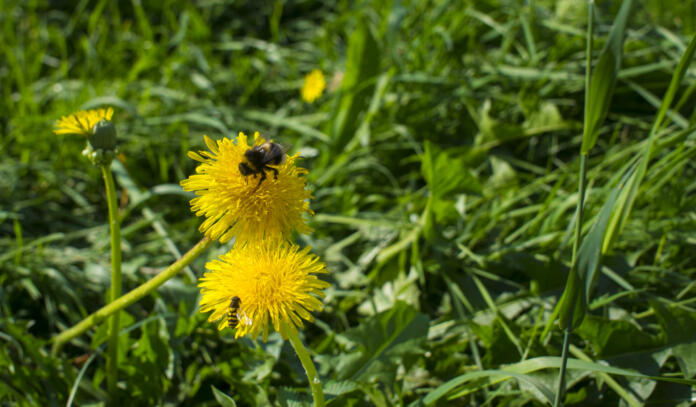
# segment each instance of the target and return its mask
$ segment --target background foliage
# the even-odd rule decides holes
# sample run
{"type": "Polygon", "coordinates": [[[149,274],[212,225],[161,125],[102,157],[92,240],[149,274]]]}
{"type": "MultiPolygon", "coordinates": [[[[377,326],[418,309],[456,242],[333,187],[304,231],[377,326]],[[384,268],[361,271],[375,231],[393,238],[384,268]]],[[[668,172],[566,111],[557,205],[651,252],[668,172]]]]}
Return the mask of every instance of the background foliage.
{"type": "MultiPolygon", "coordinates": [[[[327,262],[330,272],[325,309],[304,332],[333,406],[436,404],[518,406],[544,405],[555,379],[560,348],[560,331],[543,332],[568,275],[582,128],[586,9],[581,1],[237,1],[0,1],[0,341],[0,402],[23,405],[83,405],[104,400],[104,326],[78,338],[56,358],[49,356],[47,341],[103,305],[109,282],[109,252],[104,193],[98,170],[79,155],[85,140],[50,134],[55,119],[80,109],[114,105],[122,155],[115,166],[123,218],[124,292],[144,282],[200,239],[198,224],[178,183],[196,167],[185,152],[204,148],[202,134],[217,138],[256,130],[294,146],[302,154],[313,196],[313,235],[297,237],[327,262]],[[331,90],[311,106],[299,100],[302,76],[317,67],[324,71],[331,90]]],[[[694,378],[696,371],[695,251],[696,235],[694,70],[688,72],[665,130],[661,132],[631,217],[601,267],[588,317],[572,336],[568,405],[689,405],[693,390],[687,385],[614,375],[608,366],[651,376],[694,378]]],[[[206,261],[227,250],[217,245],[182,274],[124,312],[120,379],[121,395],[136,404],[216,405],[227,393],[241,405],[298,405],[308,400],[304,372],[289,346],[273,335],[268,343],[234,340],[229,331],[218,332],[198,311],[196,282],[206,261]]],[[[696,7],[692,2],[645,0],[635,9],[629,23],[622,66],[607,120],[589,157],[585,231],[589,228],[627,162],[640,151],[672,74],[696,26],[696,7]]],[[[603,0],[598,4],[595,49],[600,49],[620,4],[603,0]]]]}

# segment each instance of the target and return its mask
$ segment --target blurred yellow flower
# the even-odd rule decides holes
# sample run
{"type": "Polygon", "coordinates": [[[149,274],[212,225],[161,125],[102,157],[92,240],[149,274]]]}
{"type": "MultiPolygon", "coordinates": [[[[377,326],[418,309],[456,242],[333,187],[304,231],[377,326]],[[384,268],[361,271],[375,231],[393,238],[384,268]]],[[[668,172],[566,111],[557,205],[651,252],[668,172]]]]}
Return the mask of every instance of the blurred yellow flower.
{"type": "Polygon", "coordinates": [[[54,132],[56,134],[76,134],[88,136],[92,134],[95,125],[102,120],[110,121],[113,115],[113,108],[109,107],[105,109],[103,108],[83,111],[79,111],[68,116],[65,116],[56,121],[54,132]]]}
{"type": "Polygon", "coordinates": [[[314,320],[311,312],[321,310],[323,305],[321,300],[324,296],[323,289],[329,286],[327,282],[320,280],[315,274],[327,273],[324,263],[315,255],[309,253],[310,248],[300,249],[297,245],[276,241],[252,242],[244,247],[236,245],[229,252],[206,264],[208,270],[200,280],[202,298],[200,304],[200,312],[212,312],[207,321],[220,321],[217,328],[221,330],[228,326],[229,310],[232,297],[238,297],[239,303],[237,314],[236,338],[249,334],[253,340],[261,331],[266,342],[269,332],[269,322],[277,332],[281,332],[281,322],[291,329],[303,327],[303,319],[310,322],[314,320]]]}
{"type": "Polygon", "coordinates": [[[239,164],[246,161],[244,153],[252,147],[264,144],[265,140],[256,131],[252,145],[247,144],[247,136],[240,132],[235,141],[225,138],[216,142],[204,135],[205,142],[210,151],[189,152],[187,156],[201,163],[196,169],[196,173],[180,183],[185,191],[194,191],[198,197],[191,200],[191,209],[198,216],[205,216],[205,220],[199,228],[206,236],[224,243],[235,237],[235,247],[250,241],[258,241],[264,239],[289,239],[294,230],[303,233],[311,232],[303,217],[304,213],[312,214],[309,205],[310,192],[304,188],[306,181],[303,175],[308,171],[293,164],[300,155],[286,156],[283,163],[272,166],[278,171],[277,180],[271,172],[261,184],[251,175],[247,176],[241,175],[239,164]]]}
{"type": "Polygon", "coordinates": [[[325,88],[326,84],[325,79],[320,69],[315,69],[305,76],[303,85],[301,91],[301,95],[303,100],[309,103],[311,103],[321,96],[325,88]]]}

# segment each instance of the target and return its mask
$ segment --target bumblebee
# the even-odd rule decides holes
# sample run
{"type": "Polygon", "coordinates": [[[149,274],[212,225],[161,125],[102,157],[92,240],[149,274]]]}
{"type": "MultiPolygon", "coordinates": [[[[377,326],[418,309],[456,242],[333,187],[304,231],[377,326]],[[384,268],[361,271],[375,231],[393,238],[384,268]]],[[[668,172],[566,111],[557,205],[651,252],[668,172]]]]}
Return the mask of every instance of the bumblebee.
{"type": "Polygon", "coordinates": [[[266,178],[266,171],[272,171],[274,174],[274,179],[278,179],[278,170],[269,165],[279,165],[283,163],[285,158],[285,149],[276,143],[270,142],[250,148],[244,154],[246,161],[239,164],[240,173],[244,176],[254,175],[254,179],[260,173],[260,179],[255,189],[259,188],[261,184],[266,178]]]}
{"type": "Polygon", "coordinates": [[[235,329],[239,322],[238,314],[239,308],[241,304],[241,300],[237,295],[231,298],[230,304],[227,315],[228,319],[228,326],[235,329]]]}

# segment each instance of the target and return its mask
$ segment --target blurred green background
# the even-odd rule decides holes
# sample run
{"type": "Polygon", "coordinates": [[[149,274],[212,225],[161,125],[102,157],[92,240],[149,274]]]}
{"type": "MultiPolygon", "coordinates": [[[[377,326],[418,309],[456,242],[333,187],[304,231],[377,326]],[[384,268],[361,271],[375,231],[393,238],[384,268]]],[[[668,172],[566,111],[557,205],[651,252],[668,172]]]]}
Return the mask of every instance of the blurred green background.
{"type": "MultiPolygon", "coordinates": [[[[56,119],[81,109],[114,106],[122,156],[114,165],[123,219],[124,291],[129,291],[175,260],[202,237],[179,181],[195,171],[186,151],[204,149],[203,133],[214,139],[259,131],[300,151],[312,194],[313,234],[296,238],[327,262],[330,273],[325,308],[304,331],[332,406],[403,406],[432,400],[435,405],[546,406],[543,394],[526,380],[471,379],[436,401],[432,391],[449,380],[477,370],[507,370],[506,365],[560,353],[561,332],[542,333],[566,281],[570,262],[584,96],[586,4],[577,0],[387,1],[0,1],[0,405],[91,405],[105,401],[105,325],[77,338],[54,359],[45,343],[103,305],[109,283],[109,246],[106,202],[99,170],[81,156],[84,138],[51,134],[56,119]],[[299,98],[303,77],[314,68],[323,70],[329,89],[312,105],[299,98]]],[[[692,377],[696,374],[696,261],[695,80],[691,69],[680,88],[668,126],[661,133],[632,214],[609,255],[604,256],[588,317],[573,336],[572,358],[598,360],[649,375],[692,377]]],[[[120,391],[130,405],[218,405],[213,387],[233,397],[239,406],[301,405],[309,400],[304,372],[291,348],[274,334],[267,343],[234,339],[228,330],[219,333],[198,310],[196,279],[202,275],[205,262],[229,249],[217,244],[185,272],[127,310],[121,340],[120,391]]],[[[636,3],[628,28],[622,67],[608,118],[589,157],[585,232],[628,161],[640,151],[672,74],[696,27],[696,2],[647,0],[636,3]]],[[[567,405],[689,405],[693,391],[690,386],[570,369],[567,405]]],[[[595,49],[600,50],[621,2],[597,1],[595,49]]],[[[538,360],[538,367],[520,373],[553,389],[557,371],[538,360]]]]}

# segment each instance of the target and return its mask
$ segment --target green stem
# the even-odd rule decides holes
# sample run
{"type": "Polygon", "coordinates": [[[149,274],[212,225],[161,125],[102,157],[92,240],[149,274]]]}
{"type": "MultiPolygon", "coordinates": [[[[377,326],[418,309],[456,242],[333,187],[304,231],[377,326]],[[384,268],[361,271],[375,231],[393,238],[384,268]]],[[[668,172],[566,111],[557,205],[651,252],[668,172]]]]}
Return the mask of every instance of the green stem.
{"type": "MultiPolygon", "coordinates": [[[[575,234],[572,250],[572,258],[571,263],[573,268],[577,267],[576,263],[581,237],[586,185],[587,155],[581,153],[578,183],[578,197],[576,213],[575,234]]],[[[561,400],[564,398],[566,369],[570,342],[570,335],[572,331],[572,323],[574,315],[574,311],[576,301],[572,298],[571,305],[570,316],[568,326],[564,327],[564,335],[562,347],[561,362],[557,381],[558,385],[553,406],[558,407],[562,405],[561,400]]],[[[588,10],[588,20],[586,50],[585,94],[584,108],[585,114],[585,121],[587,121],[587,113],[589,109],[591,70],[591,61],[593,41],[593,12],[594,0],[588,0],[587,4],[588,10]]]]}
{"type": "MultiPolygon", "coordinates": [[[[576,268],[577,255],[581,239],[582,219],[583,219],[586,182],[587,156],[583,153],[580,158],[580,164],[578,190],[577,216],[575,226],[575,237],[572,249],[572,267],[576,268]]],[[[572,306],[568,326],[564,327],[564,334],[561,366],[559,371],[558,386],[554,401],[554,407],[559,407],[565,391],[565,375],[570,337],[574,312],[575,302],[575,298],[571,302],[572,306]]]]}
{"type": "Polygon", "coordinates": [[[575,237],[572,248],[572,265],[576,267],[577,255],[581,239],[582,223],[584,212],[584,204],[586,189],[587,156],[583,154],[580,158],[579,180],[578,185],[578,199],[576,211],[577,213],[577,217],[575,227],[575,237]]]}
{"type": "MultiPolygon", "coordinates": [[[[111,247],[111,285],[109,302],[112,303],[121,296],[122,288],[121,257],[121,248],[120,225],[116,192],[114,181],[109,164],[101,166],[106,189],[110,229],[111,247]]],[[[109,324],[109,335],[107,365],[107,385],[111,403],[116,404],[118,364],[119,314],[117,311],[111,317],[109,324]]]]}
{"type": "Polygon", "coordinates": [[[282,333],[287,337],[298,356],[306,372],[309,383],[312,393],[315,407],[322,407],[325,405],[322,387],[315,367],[307,351],[298,335],[297,330],[293,327],[288,327],[285,323],[281,322],[282,333]]]}
{"type": "Polygon", "coordinates": [[[179,259],[150,280],[93,313],[71,328],[59,334],[52,339],[53,345],[52,352],[55,356],[60,350],[64,344],[88,330],[90,328],[100,323],[113,314],[134,303],[154,290],[178,273],[204,252],[214,241],[205,237],[179,259]]]}
{"type": "Polygon", "coordinates": [[[570,336],[571,328],[565,328],[564,333],[562,352],[561,359],[561,365],[559,370],[558,385],[554,401],[554,407],[559,407],[561,403],[565,389],[565,375],[567,364],[568,355],[568,351],[570,343],[570,336]]]}

